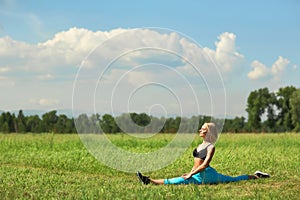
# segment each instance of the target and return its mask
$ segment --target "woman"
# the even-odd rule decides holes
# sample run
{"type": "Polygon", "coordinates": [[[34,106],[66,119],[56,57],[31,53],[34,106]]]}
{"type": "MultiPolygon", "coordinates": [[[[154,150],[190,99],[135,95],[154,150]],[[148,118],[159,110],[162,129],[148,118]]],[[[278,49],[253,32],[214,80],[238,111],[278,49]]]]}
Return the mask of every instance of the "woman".
{"type": "Polygon", "coordinates": [[[214,123],[205,123],[199,131],[199,135],[203,138],[203,142],[196,148],[195,148],[193,152],[194,160],[194,165],[190,172],[182,175],[183,176],[169,179],[151,179],[147,176],[143,176],[140,172],[136,172],[139,179],[143,184],[147,184],[151,183],[156,184],[192,184],[190,183],[197,184],[213,184],[230,182],[234,182],[244,180],[254,179],[261,178],[267,178],[271,176],[269,174],[258,171],[255,172],[255,175],[243,175],[235,177],[224,175],[219,173],[213,168],[209,165],[213,157],[215,150],[214,144],[218,138],[218,135],[216,127],[214,123]]]}

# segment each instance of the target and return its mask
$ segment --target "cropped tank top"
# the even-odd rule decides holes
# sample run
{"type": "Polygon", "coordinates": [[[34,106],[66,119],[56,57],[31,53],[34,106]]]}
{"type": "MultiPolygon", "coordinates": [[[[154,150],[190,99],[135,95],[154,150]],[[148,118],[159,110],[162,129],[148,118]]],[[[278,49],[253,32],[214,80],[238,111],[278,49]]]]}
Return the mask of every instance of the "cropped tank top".
{"type": "Polygon", "coordinates": [[[197,149],[196,147],[193,152],[193,156],[196,158],[201,158],[199,159],[205,160],[207,154],[207,150],[208,148],[212,148],[213,146],[213,144],[211,143],[203,143],[199,145],[197,149]]]}

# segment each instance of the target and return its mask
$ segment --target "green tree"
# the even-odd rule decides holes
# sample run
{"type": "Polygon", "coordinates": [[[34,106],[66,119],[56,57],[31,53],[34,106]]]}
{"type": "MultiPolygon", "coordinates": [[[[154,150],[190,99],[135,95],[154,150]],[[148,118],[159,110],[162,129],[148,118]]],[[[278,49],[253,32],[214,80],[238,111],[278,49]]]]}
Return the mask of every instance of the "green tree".
{"type": "Polygon", "coordinates": [[[292,95],[296,90],[296,88],[292,86],[288,86],[283,88],[282,89],[281,87],[277,93],[277,99],[278,97],[277,104],[278,110],[279,112],[277,118],[277,124],[276,122],[279,131],[289,131],[293,129],[294,127],[293,122],[292,124],[291,112],[290,99],[292,95]]]}
{"type": "Polygon", "coordinates": [[[151,121],[150,115],[149,117],[146,113],[141,113],[137,116],[139,117],[139,121],[138,125],[143,126],[147,126],[151,121]]]}
{"type": "Polygon", "coordinates": [[[251,92],[247,100],[247,106],[246,110],[248,113],[248,130],[257,132],[261,131],[262,126],[261,122],[261,118],[265,111],[267,109],[269,120],[268,124],[273,124],[274,122],[274,112],[273,108],[274,100],[274,94],[270,93],[269,92],[268,88],[261,88],[263,89],[256,90],[251,92]]]}
{"type": "Polygon", "coordinates": [[[100,133],[102,132],[100,128],[100,116],[97,112],[97,114],[92,114],[90,118],[91,128],[90,132],[95,133],[100,133]]]}
{"type": "Polygon", "coordinates": [[[164,128],[163,129],[165,133],[176,133],[178,130],[180,125],[181,119],[181,117],[172,118],[171,116],[171,118],[167,118],[165,122],[164,128]]]}
{"type": "Polygon", "coordinates": [[[6,133],[10,133],[10,131],[9,126],[7,122],[3,122],[1,125],[0,130],[1,132],[6,133]]]}
{"type": "Polygon", "coordinates": [[[225,121],[223,129],[224,132],[229,132],[233,133],[244,132],[245,130],[245,124],[246,126],[245,118],[243,117],[236,117],[233,119],[225,119],[225,121]]]}
{"type": "Polygon", "coordinates": [[[71,119],[68,118],[66,122],[66,126],[65,124],[66,128],[66,133],[76,133],[76,129],[74,121],[74,118],[69,118],[71,119]]]}
{"type": "Polygon", "coordinates": [[[28,116],[26,122],[26,132],[39,133],[45,132],[45,127],[44,129],[43,123],[39,116],[38,115],[34,115],[32,116],[28,116]]]}
{"type": "Polygon", "coordinates": [[[103,115],[101,121],[100,119],[100,124],[101,128],[104,133],[116,133],[120,131],[120,130],[115,121],[112,115],[108,114],[104,114],[106,115],[103,115]]]}
{"type": "Polygon", "coordinates": [[[90,121],[87,115],[88,114],[81,114],[77,117],[79,118],[76,118],[75,122],[77,131],[79,133],[90,133],[90,129],[89,128],[91,124],[90,125],[90,121]]]}
{"type": "Polygon", "coordinates": [[[298,89],[292,93],[290,100],[290,104],[291,110],[290,109],[291,116],[291,120],[294,127],[294,131],[299,132],[300,132],[300,89],[298,89]]]}
{"type": "MultiPolygon", "coordinates": [[[[5,132],[3,131],[4,129],[4,125],[5,121],[4,117],[4,113],[1,113],[0,118],[0,132],[5,132]]],[[[6,129],[7,129],[7,128],[6,127],[6,129]]]]}
{"type": "Polygon", "coordinates": [[[130,113],[130,117],[134,123],[138,126],[144,127],[148,125],[151,121],[150,115],[149,117],[146,113],[139,113],[141,114],[134,113],[130,113]]]}
{"type": "Polygon", "coordinates": [[[145,132],[150,133],[155,133],[162,132],[163,130],[164,123],[164,119],[162,118],[160,119],[156,117],[152,116],[151,117],[151,124],[146,126],[148,127],[145,130],[145,132]]]}
{"type": "Polygon", "coordinates": [[[268,132],[272,132],[276,131],[276,124],[277,118],[275,113],[277,102],[276,96],[275,93],[269,93],[269,94],[265,96],[266,100],[267,100],[265,106],[266,106],[267,118],[265,122],[263,124],[263,131],[268,132]]]}
{"type": "Polygon", "coordinates": [[[173,124],[174,119],[172,118],[167,118],[165,122],[163,130],[164,130],[164,133],[175,133],[176,131],[174,125],[173,127],[174,122],[173,124]]]}
{"type": "Polygon", "coordinates": [[[58,120],[58,116],[56,114],[57,111],[55,110],[48,112],[42,115],[42,117],[43,123],[47,132],[56,132],[54,125],[56,124],[58,120]]]}
{"type": "Polygon", "coordinates": [[[22,110],[19,110],[18,116],[17,116],[15,124],[15,131],[18,133],[25,133],[26,131],[26,119],[24,115],[22,110]]]}
{"type": "Polygon", "coordinates": [[[57,119],[56,123],[54,124],[54,128],[55,132],[60,133],[68,133],[68,130],[66,128],[66,124],[68,120],[68,117],[66,115],[62,114],[58,116],[57,119]]]}
{"type": "Polygon", "coordinates": [[[15,115],[10,113],[11,112],[4,112],[1,114],[1,118],[0,131],[6,133],[10,133],[15,132],[15,126],[16,128],[15,123],[16,119],[15,115]]]}
{"type": "Polygon", "coordinates": [[[256,131],[261,128],[261,115],[263,114],[264,108],[262,108],[262,103],[260,100],[259,95],[260,97],[260,92],[256,90],[251,92],[247,100],[247,106],[246,110],[248,113],[248,126],[250,131],[256,131]]]}

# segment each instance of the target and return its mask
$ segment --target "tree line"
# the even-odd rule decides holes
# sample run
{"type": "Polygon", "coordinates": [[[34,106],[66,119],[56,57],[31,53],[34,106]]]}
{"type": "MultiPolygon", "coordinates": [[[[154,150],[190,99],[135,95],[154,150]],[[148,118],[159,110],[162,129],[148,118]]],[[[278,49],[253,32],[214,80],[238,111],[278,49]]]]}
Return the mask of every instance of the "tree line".
{"type": "Polygon", "coordinates": [[[28,133],[26,132],[37,133],[49,132],[56,133],[113,133],[125,132],[138,133],[174,133],[178,132],[193,133],[197,131],[204,122],[213,121],[222,128],[222,132],[230,132],[234,133],[245,132],[300,132],[300,90],[292,86],[288,86],[279,89],[277,92],[271,92],[266,88],[262,88],[251,92],[248,97],[246,110],[248,114],[248,120],[244,117],[236,117],[232,119],[216,119],[209,116],[175,117],[171,117],[167,118],[150,116],[145,113],[125,113],[119,116],[114,117],[109,114],[100,115],[95,113],[90,116],[86,114],[82,114],[75,118],[70,118],[63,114],[58,115],[56,110],[45,113],[41,117],[37,115],[25,116],[21,109],[17,115],[7,112],[3,112],[0,116],[0,132],[7,133],[28,133]]]}
{"type": "Polygon", "coordinates": [[[28,133],[26,132],[37,133],[51,132],[60,133],[75,133],[76,130],[73,118],[69,118],[63,114],[57,115],[57,111],[55,110],[46,113],[41,116],[35,115],[29,116],[25,116],[22,110],[19,110],[18,114],[16,115],[9,112],[3,112],[0,116],[0,132],[7,133],[28,133]]]}
{"type": "Polygon", "coordinates": [[[55,133],[115,133],[124,132],[137,133],[149,133],[153,132],[170,133],[182,132],[191,133],[196,131],[194,130],[200,127],[198,125],[211,120],[211,117],[207,116],[194,116],[190,118],[180,117],[161,118],[150,116],[145,113],[133,113],[125,114],[115,117],[109,114],[105,114],[101,116],[98,114],[93,114],[89,116],[86,114],[82,114],[75,118],[69,118],[63,114],[58,115],[56,110],[51,111],[44,114],[40,117],[37,115],[25,116],[22,110],[20,110],[17,115],[7,112],[3,112],[0,116],[0,132],[5,133],[48,133],[46,132],[55,133]]]}

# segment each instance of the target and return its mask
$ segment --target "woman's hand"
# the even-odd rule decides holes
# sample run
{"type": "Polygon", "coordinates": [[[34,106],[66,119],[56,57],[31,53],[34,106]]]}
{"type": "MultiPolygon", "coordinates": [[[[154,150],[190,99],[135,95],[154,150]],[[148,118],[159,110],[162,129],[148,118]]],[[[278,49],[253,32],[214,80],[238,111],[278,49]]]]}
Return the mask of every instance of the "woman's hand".
{"type": "Polygon", "coordinates": [[[181,177],[185,179],[185,180],[191,178],[192,174],[190,173],[186,173],[181,176],[181,177]]]}

